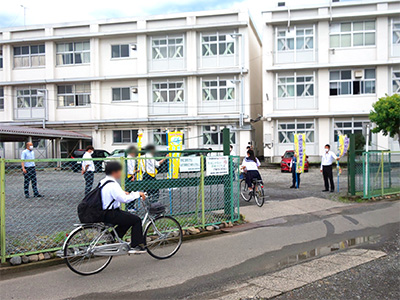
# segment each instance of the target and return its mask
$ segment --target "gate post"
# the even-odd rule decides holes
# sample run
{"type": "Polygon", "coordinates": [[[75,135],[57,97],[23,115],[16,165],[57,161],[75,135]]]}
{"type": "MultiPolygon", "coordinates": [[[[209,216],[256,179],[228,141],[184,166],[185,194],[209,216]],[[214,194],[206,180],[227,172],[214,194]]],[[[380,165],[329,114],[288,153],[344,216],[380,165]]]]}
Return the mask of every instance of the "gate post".
{"type": "Polygon", "coordinates": [[[232,214],[232,208],[231,210],[232,204],[231,194],[232,184],[231,182],[233,170],[230,164],[230,129],[225,127],[222,131],[223,137],[223,154],[224,156],[228,156],[228,165],[229,171],[228,175],[225,175],[223,180],[224,188],[224,212],[227,216],[232,214]]]}
{"type": "Polygon", "coordinates": [[[355,136],[354,134],[350,134],[350,146],[348,160],[348,172],[349,180],[348,178],[349,185],[350,195],[354,196],[355,194],[355,136]]]}

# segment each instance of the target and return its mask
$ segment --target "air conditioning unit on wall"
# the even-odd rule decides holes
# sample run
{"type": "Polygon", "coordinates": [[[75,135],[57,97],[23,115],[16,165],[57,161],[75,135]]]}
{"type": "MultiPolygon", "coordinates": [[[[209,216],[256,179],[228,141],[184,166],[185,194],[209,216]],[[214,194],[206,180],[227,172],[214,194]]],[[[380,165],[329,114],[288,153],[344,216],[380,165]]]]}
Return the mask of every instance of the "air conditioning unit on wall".
{"type": "Polygon", "coordinates": [[[364,76],[364,70],[354,70],[354,78],[357,79],[362,79],[364,76]]]}

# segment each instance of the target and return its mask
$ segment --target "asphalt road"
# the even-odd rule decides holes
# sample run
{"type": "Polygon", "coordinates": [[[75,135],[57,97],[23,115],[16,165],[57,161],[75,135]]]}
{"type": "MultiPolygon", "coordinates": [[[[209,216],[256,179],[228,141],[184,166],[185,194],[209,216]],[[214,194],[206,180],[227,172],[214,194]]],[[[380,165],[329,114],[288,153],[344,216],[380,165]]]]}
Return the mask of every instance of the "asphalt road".
{"type": "MultiPolygon", "coordinates": [[[[297,254],[337,243],[341,241],[357,238],[362,241],[372,240],[378,244],[399,231],[399,218],[400,202],[382,202],[374,204],[361,204],[350,207],[342,207],[334,213],[306,214],[285,217],[287,223],[270,227],[262,227],[244,232],[224,234],[202,239],[185,242],[179,252],[173,258],[163,261],[158,261],[147,255],[139,256],[125,256],[115,258],[107,269],[93,277],[81,277],[73,273],[63,265],[17,275],[4,276],[0,282],[1,300],[16,299],[168,299],[210,299],[214,293],[228,284],[236,283],[272,272],[285,266],[280,263],[297,254]],[[364,237],[375,237],[370,239],[364,237]]],[[[377,286],[373,286],[378,299],[384,299],[383,295],[384,291],[377,286]]],[[[368,299],[368,290],[355,294],[363,299],[368,299]]],[[[361,244],[357,247],[365,247],[370,244],[361,244]]],[[[350,295],[347,299],[359,299],[350,295]]],[[[354,282],[355,288],[358,282],[354,282]]]]}

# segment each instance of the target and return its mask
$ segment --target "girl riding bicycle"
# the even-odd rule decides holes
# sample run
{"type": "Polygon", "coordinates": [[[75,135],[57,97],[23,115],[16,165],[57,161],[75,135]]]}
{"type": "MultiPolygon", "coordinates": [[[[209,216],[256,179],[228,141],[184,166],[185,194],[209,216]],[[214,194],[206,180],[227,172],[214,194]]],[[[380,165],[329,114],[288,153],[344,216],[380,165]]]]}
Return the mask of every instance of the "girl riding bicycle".
{"type": "Polygon", "coordinates": [[[261,165],[258,159],[256,158],[253,150],[249,149],[247,152],[247,156],[243,161],[241,167],[241,169],[245,171],[246,175],[246,182],[249,189],[251,192],[253,189],[253,184],[254,180],[262,180],[261,176],[257,168],[261,165]]]}

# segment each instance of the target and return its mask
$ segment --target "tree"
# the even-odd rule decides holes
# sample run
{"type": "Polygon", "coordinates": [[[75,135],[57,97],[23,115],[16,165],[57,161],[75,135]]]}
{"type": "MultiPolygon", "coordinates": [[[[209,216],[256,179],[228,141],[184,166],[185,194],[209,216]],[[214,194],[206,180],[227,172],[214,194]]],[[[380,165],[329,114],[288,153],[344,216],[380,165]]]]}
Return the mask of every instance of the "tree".
{"type": "Polygon", "coordinates": [[[400,94],[395,94],[391,96],[387,95],[379,99],[377,102],[373,104],[373,110],[370,111],[369,117],[371,121],[376,124],[376,127],[372,129],[372,132],[377,133],[382,132],[384,136],[390,135],[393,139],[397,133],[399,145],[400,145],[400,94]]]}

